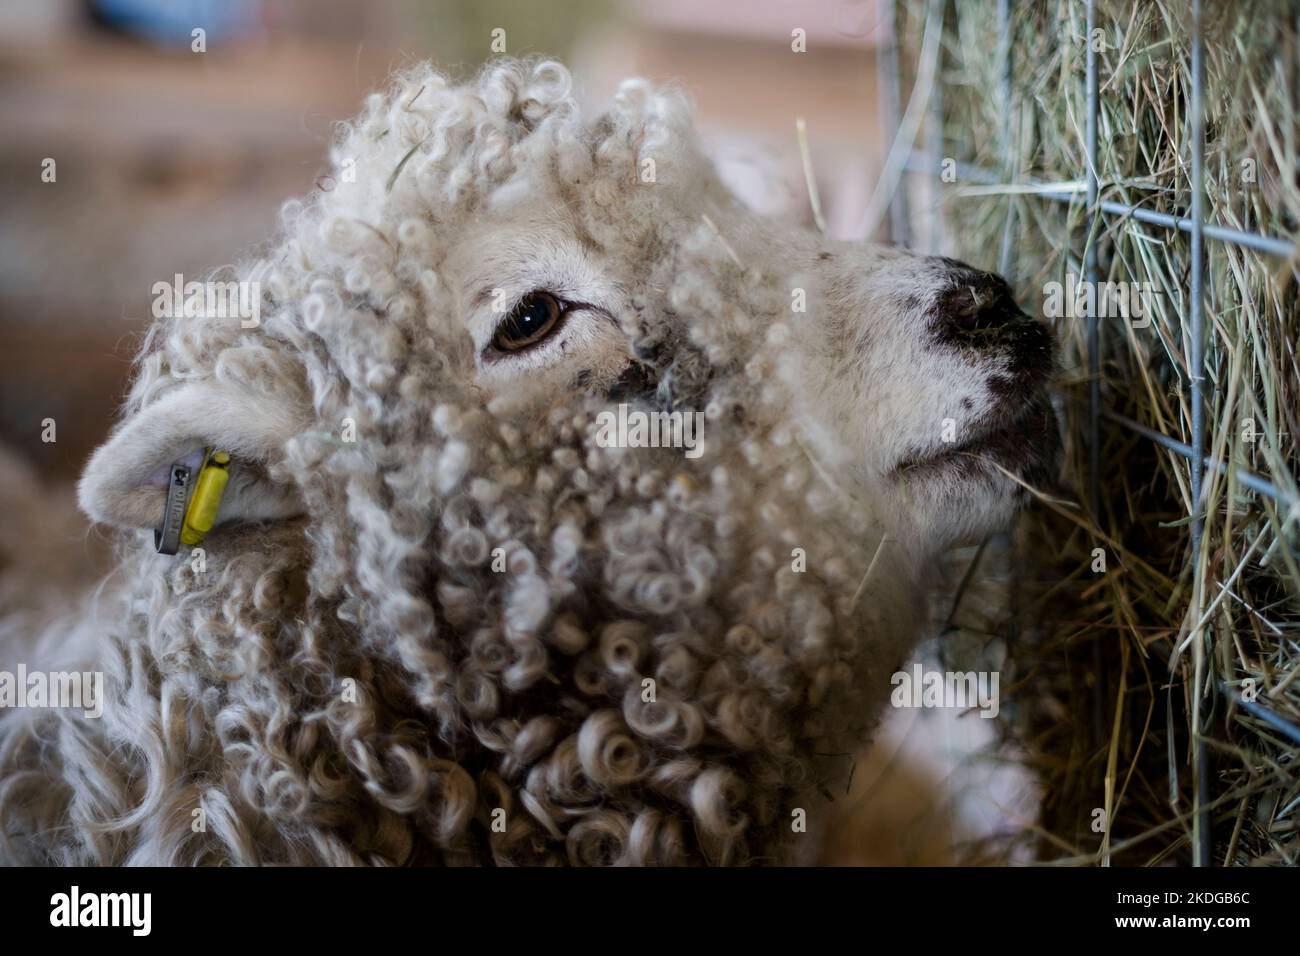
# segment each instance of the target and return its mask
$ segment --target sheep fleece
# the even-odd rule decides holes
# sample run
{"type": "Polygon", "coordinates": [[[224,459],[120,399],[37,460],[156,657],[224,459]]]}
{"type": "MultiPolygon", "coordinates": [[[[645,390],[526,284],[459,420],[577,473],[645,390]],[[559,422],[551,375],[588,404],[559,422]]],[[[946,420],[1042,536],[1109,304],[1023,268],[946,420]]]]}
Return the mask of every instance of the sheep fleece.
{"type": "Polygon", "coordinates": [[[581,117],[566,72],[555,64],[500,61],[459,86],[423,65],[401,75],[337,135],[330,172],[310,197],[284,205],[279,237],[215,277],[259,282],[262,322],[166,317],[155,320],[143,347],[123,423],[179,389],[204,382],[268,411],[299,402],[307,424],[270,453],[234,464],[297,503],[291,518],[219,524],[200,555],[157,556],[147,529],[122,535],[109,580],[63,619],[30,638],[29,664],[104,671],[107,701],[98,721],[76,709],[6,710],[0,718],[0,855],[11,862],[69,864],[752,864],[813,860],[827,787],[842,786],[854,752],[869,736],[918,627],[921,571],[906,548],[882,556],[881,515],[827,478],[791,418],[802,384],[782,360],[799,266],[762,241],[701,154],[682,98],[630,80],[600,118],[581,117]],[[614,406],[618,382],[583,378],[579,388],[489,396],[472,383],[474,353],[455,317],[453,266],[477,224],[539,198],[646,291],[616,326],[650,385],[627,400],[642,408],[704,411],[704,454],[689,460],[679,448],[604,448],[595,441],[597,412],[614,406]]]}

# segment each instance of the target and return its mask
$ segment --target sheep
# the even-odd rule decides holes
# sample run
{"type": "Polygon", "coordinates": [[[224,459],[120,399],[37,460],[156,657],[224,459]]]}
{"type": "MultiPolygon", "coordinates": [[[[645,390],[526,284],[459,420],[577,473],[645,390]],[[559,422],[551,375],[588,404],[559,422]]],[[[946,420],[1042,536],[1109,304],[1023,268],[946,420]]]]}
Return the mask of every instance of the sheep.
{"type": "Polygon", "coordinates": [[[750,213],[725,190],[697,141],[684,95],[629,79],[601,115],[583,116],[566,69],[552,61],[499,60],[459,85],[424,64],[400,74],[340,131],[316,193],[282,207],[282,234],[246,260],[211,276],[258,290],[253,315],[163,313],[149,328],[119,426],[86,465],[78,500],[91,519],[122,530],[110,580],[60,626],[5,648],[6,658],[104,672],[107,700],[97,721],[74,709],[8,709],[0,720],[0,854],[8,861],[67,864],[785,864],[815,860],[827,786],[841,779],[887,705],[891,677],[919,638],[935,556],[1005,525],[1054,466],[1057,439],[1045,389],[1052,367],[1051,333],[1018,309],[1002,279],[950,260],[840,241],[750,213]],[[217,523],[200,544],[168,557],[154,549],[173,462],[199,462],[206,447],[232,456],[217,523]],[[600,424],[663,414],[655,444],[600,424]],[[676,413],[700,424],[687,448],[676,413]]]}

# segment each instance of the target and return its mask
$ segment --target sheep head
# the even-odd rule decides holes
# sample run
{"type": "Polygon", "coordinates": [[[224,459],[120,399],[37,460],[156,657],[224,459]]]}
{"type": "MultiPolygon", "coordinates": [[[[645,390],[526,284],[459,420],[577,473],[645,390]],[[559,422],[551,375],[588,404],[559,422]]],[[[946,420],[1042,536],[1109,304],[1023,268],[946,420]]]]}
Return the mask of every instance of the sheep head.
{"type": "MultiPolygon", "coordinates": [[[[230,691],[251,707],[275,661],[281,704],[329,729],[286,749],[304,761],[316,750],[343,753],[362,796],[405,820],[412,840],[378,849],[352,829],[350,845],[405,860],[422,846],[472,856],[474,818],[498,860],[738,862],[799,853],[790,815],[849,763],[826,756],[864,741],[917,634],[927,562],[940,550],[1003,525],[1053,463],[1055,434],[1042,389],[1051,365],[1050,333],[1017,309],[1001,279],[952,261],[839,242],[755,216],[728,194],[699,148],[683,98],[629,80],[603,115],[584,117],[558,64],[504,61],[461,86],[421,67],[374,96],[333,147],[333,171],[311,198],[286,204],[280,241],[233,274],[259,288],[260,322],[170,316],[151,332],[123,425],[90,462],[81,487],[83,507],[98,520],[141,531],[159,523],[168,464],[208,445],[233,453],[232,486],[210,539],[212,585],[174,559],[176,587],[230,604],[229,573],[250,549],[302,556],[303,592],[268,611],[252,648],[214,651],[195,630],[172,638],[194,646],[184,680],[228,679],[232,653],[245,688],[230,691]],[[638,442],[622,424],[630,414],[660,437],[638,442]],[[340,703],[343,681],[361,692],[340,703]],[[487,825],[504,808],[504,830],[487,825]]],[[[303,780],[299,813],[338,799],[303,780]]],[[[227,774],[270,774],[266,766],[242,765],[227,774]]]]}

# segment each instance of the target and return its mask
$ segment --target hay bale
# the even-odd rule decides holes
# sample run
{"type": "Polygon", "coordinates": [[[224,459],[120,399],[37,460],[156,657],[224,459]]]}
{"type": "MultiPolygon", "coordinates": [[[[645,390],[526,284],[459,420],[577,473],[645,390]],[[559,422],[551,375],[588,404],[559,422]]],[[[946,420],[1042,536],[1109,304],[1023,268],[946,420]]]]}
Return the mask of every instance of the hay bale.
{"type": "MultiPolygon", "coordinates": [[[[1041,820],[1022,835],[1039,859],[1073,863],[1193,863],[1192,821],[1199,806],[1208,807],[1213,865],[1297,864],[1300,855],[1300,587],[1300,369],[1295,260],[1207,239],[1205,264],[1206,450],[1233,467],[1205,472],[1203,539],[1197,555],[1189,554],[1191,491],[1189,462],[1110,419],[1102,420],[1099,514],[1088,509],[1088,368],[1084,318],[1053,318],[1063,345],[1060,395],[1067,450],[1064,483],[1018,531],[1017,550],[1024,577],[1003,623],[1009,654],[1003,675],[1003,730],[1044,784],[1041,820]],[[1199,788],[1193,772],[1197,687],[1213,691],[1202,701],[1207,778],[1199,788]],[[1241,484],[1236,467],[1267,477],[1279,490],[1277,501],[1241,484]],[[1098,548],[1104,549],[1105,572],[1093,571],[1098,548]]],[[[1082,275],[1086,242],[1095,241],[1104,281],[1150,284],[1148,324],[1136,316],[1101,318],[1102,407],[1190,444],[1189,234],[1110,215],[1091,224],[1081,188],[1070,202],[1052,202],[1037,189],[1010,191],[959,177],[939,188],[950,254],[995,269],[1004,233],[1010,235],[1011,277],[1025,309],[1043,308],[1051,283],[1082,275]]],[[[1085,4],[1080,0],[1011,3],[1010,103],[1004,103],[996,1],[964,2],[947,8],[938,85],[943,95],[943,137],[926,151],[992,170],[1000,183],[1077,185],[1085,176],[1085,4]]],[[[1247,0],[1232,4],[1205,3],[1205,219],[1231,228],[1289,238],[1300,228],[1299,47],[1295,6],[1276,0],[1247,0]]],[[[1096,19],[1105,47],[1098,52],[1101,198],[1179,216],[1192,208],[1189,127],[1191,28],[1187,3],[1101,1],[1096,19]]],[[[928,0],[913,0],[900,11],[905,91],[921,50],[928,0]]]]}

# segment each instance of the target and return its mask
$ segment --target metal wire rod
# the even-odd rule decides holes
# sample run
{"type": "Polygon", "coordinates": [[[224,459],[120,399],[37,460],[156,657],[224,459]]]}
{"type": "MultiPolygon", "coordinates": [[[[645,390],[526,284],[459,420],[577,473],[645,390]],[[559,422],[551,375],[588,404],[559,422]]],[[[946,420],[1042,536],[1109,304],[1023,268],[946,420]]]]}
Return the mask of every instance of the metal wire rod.
{"type": "MultiPolygon", "coordinates": [[[[1098,167],[1099,159],[1098,129],[1099,89],[1097,54],[1094,38],[1096,27],[1096,0],[1087,0],[1085,45],[1086,53],[1086,197],[1089,228],[1085,249],[1084,273],[1089,287],[1096,288],[1099,274],[1097,247],[1099,237],[1093,229],[1101,214],[1098,209],[1099,181],[1098,167]]],[[[1093,309],[1086,323],[1086,344],[1089,392],[1087,441],[1089,461],[1088,470],[1089,512],[1095,525],[1101,528],[1100,458],[1101,373],[1100,368],[1100,318],[1093,309]]],[[[1098,680],[1093,687],[1093,727],[1096,740],[1104,739],[1104,685],[1098,680]]],[[[1101,674],[1102,666],[1100,639],[1092,641],[1093,671],[1101,674]]],[[[1102,845],[1109,849],[1108,833],[1102,845]]]]}
{"type": "MultiPolygon", "coordinates": [[[[1200,616],[1203,597],[1199,561],[1205,521],[1201,503],[1204,477],[1205,409],[1205,344],[1203,288],[1204,253],[1203,244],[1204,196],[1203,25],[1201,0],[1192,0],[1192,12],[1190,142],[1191,168],[1190,328],[1189,383],[1190,387],[1192,454],[1190,461],[1192,523],[1190,537],[1190,555],[1194,578],[1195,613],[1200,616]]],[[[1213,865],[1213,844],[1209,803],[1209,756],[1205,734],[1214,690],[1204,688],[1207,649],[1205,638],[1194,634],[1194,712],[1197,735],[1194,761],[1196,770],[1195,785],[1197,810],[1193,822],[1193,864],[1199,866],[1213,865]]]]}
{"type": "MultiPolygon", "coordinates": [[[[1105,410],[1103,416],[1189,460],[1194,456],[1194,450],[1189,445],[1117,413],[1105,410]]],[[[1300,504],[1299,500],[1267,479],[1239,466],[1233,469],[1239,483],[1257,492],[1289,505],[1300,504]]],[[[1222,474],[1227,474],[1229,465],[1221,460],[1205,455],[1202,463],[1222,474]]]]}
{"type": "Polygon", "coordinates": [[[1219,681],[1219,689],[1221,694],[1232,701],[1248,713],[1271,726],[1294,742],[1300,745],[1300,727],[1256,702],[1246,700],[1243,696],[1235,692],[1226,682],[1219,681]]]}
{"type": "MultiPolygon", "coordinates": [[[[1296,252],[1296,242],[1292,240],[1243,231],[1208,222],[1202,227],[1203,237],[1287,259],[1296,252]]],[[[1098,204],[1101,211],[1109,215],[1132,218],[1145,223],[1188,233],[1193,231],[1193,219],[1152,211],[1142,207],[1104,199],[1098,204]]],[[[983,185],[1000,185],[1002,178],[997,173],[976,165],[957,162],[955,168],[959,179],[983,185]]],[[[1053,190],[1035,188],[1047,185],[1029,181],[1018,185],[1029,187],[1025,194],[1057,202],[1068,203],[1075,200],[1078,192],[1068,189],[1053,190]]],[[[920,174],[935,174],[934,168],[926,158],[914,154],[907,164],[908,171],[920,174]]]]}
{"type": "MultiPolygon", "coordinates": [[[[1097,238],[1091,234],[1091,222],[1097,215],[1099,184],[1098,168],[1099,156],[1098,132],[1099,92],[1097,53],[1094,41],[1096,26],[1096,0],[1088,0],[1086,12],[1086,129],[1086,198],[1090,229],[1085,250],[1085,281],[1094,289],[1098,280],[1097,238]]],[[[1100,455],[1099,422],[1101,408],[1100,377],[1099,317],[1094,311],[1087,318],[1086,338],[1089,384],[1089,412],[1088,427],[1090,510],[1094,520],[1100,525],[1100,455]]]]}
{"type": "MultiPolygon", "coordinates": [[[[932,86],[924,122],[924,138],[926,151],[930,156],[932,166],[939,166],[944,158],[943,145],[944,117],[943,112],[943,85],[941,81],[943,62],[943,29],[947,0],[936,0],[939,9],[937,23],[939,48],[935,68],[936,80],[932,86]]],[[[929,183],[930,189],[927,193],[928,241],[930,253],[936,255],[942,252],[941,240],[943,208],[935,191],[935,183],[929,183]]],[[[899,189],[905,189],[907,180],[900,178],[899,189]]]]}
{"type": "MultiPolygon", "coordinates": [[[[998,55],[1001,68],[999,87],[1000,91],[999,104],[1003,119],[1001,136],[1004,168],[1008,175],[1014,175],[1015,151],[1012,146],[1013,122],[1012,99],[1012,55],[1010,9],[1010,0],[997,0],[998,55]]],[[[1013,198],[1009,197],[998,261],[998,272],[1012,282],[1011,270],[1016,216],[1016,208],[1013,198]]]]}
{"type": "MultiPolygon", "coordinates": [[[[1201,228],[1204,237],[1248,248],[1260,252],[1287,258],[1295,252],[1296,246],[1293,241],[1232,229],[1211,223],[1202,223],[1201,228]]],[[[1193,218],[1178,217],[1112,201],[1102,201],[1101,209],[1108,214],[1131,217],[1143,222],[1189,233],[1194,233],[1196,222],[1193,218]]]]}
{"type": "MultiPolygon", "coordinates": [[[[880,110],[885,143],[892,143],[898,134],[901,118],[901,83],[899,73],[899,61],[897,0],[889,0],[885,5],[885,31],[879,58],[880,110]]],[[[908,244],[908,227],[909,219],[907,206],[906,183],[900,181],[889,201],[890,241],[895,244],[904,245],[908,244]]]]}

